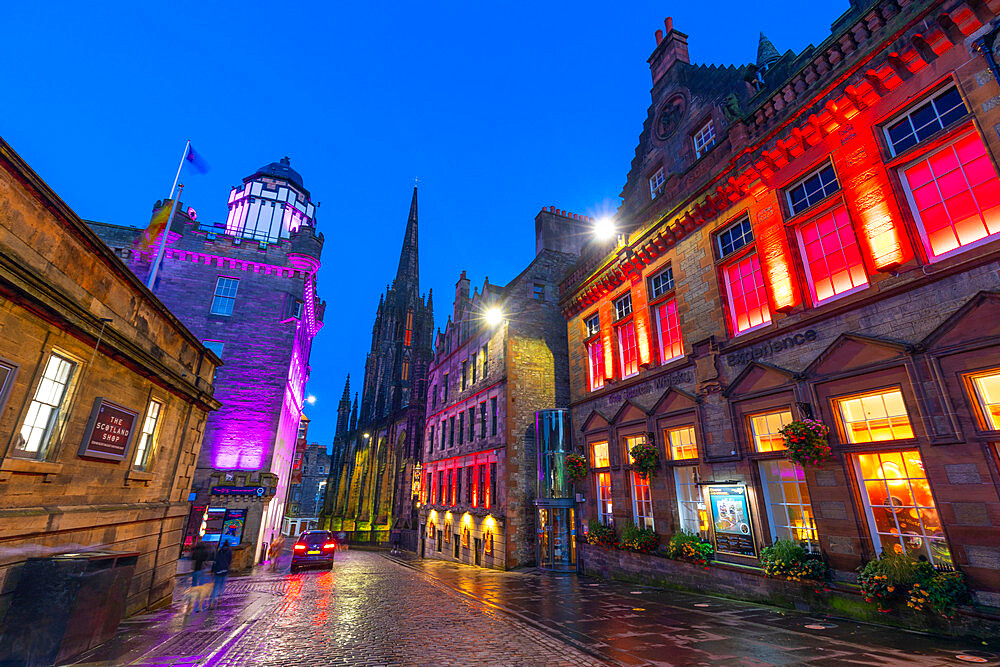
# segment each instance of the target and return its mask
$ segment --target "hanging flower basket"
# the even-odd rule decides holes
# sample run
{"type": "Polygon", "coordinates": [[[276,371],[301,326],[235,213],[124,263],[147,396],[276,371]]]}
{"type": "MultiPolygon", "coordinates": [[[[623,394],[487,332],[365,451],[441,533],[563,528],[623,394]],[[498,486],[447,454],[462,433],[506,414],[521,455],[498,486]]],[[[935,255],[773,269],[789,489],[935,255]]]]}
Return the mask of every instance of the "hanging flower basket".
{"type": "Polygon", "coordinates": [[[832,450],[826,439],[830,427],[817,420],[805,419],[793,421],[781,428],[779,432],[783,437],[786,450],[786,456],[791,462],[804,466],[811,466],[816,467],[833,460],[832,450]]]}
{"type": "Polygon", "coordinates": [[[567,476],[571,482],[577,482],[585,478],[588,472],[588,469],[585,457],[576,453],[571,453],[566,456],[565,463],[565,467],[567,476]]]}
{"type": "Polygon", "coordinates": [[[629,452],[633,462],[633,468],[638,475],[643,479],[648,478],[649,474],[655,471],[659,465],[657,452],[655,446],[648,442],[642,442],[632,447],[629,452]]]}

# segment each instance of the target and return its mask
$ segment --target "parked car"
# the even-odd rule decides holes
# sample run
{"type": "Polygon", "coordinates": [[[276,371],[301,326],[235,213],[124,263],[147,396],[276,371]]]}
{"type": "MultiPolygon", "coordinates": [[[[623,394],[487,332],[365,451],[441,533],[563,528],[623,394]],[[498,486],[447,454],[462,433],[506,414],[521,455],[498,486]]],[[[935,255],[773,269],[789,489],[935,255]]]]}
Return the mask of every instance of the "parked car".
{"type": "Polygon", "coordinates": [[[290,570],[294,572],[302,567],[320,565],[331,568],[334,561],[337,544],[332,534],[325,530],[311,530],[303,532],[293,546],[290,570]]]}

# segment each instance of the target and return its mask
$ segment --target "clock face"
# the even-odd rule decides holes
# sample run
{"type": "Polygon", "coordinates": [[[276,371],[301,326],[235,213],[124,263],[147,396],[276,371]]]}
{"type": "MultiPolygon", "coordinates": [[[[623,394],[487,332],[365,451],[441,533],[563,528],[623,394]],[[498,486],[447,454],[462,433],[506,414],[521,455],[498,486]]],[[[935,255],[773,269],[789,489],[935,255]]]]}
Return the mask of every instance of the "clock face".
{"type": "Polygon", "coordinates": [[[655,124],[655,133],[657,138],[662,141],[668,139],[675,134],[683,118],[686,108],[686,101],[682,94],[676,94],[670,98],[666,102],[661,108],[658,114],[655,124]]]}

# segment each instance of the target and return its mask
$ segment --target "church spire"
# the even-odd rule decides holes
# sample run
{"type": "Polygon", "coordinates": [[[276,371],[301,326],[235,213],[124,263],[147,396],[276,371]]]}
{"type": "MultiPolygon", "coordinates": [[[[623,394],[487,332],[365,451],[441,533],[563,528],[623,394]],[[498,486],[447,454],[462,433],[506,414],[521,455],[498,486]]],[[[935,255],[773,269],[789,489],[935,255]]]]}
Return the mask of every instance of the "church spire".
{"type": "Polygon", "coordinates": [[[760,32],[756,66],[762,71],[767,69],[775,62],[780,59],[780,54],[770,40],[765,36],[763,32],[760,32]]]}
{"type": "Polygon", "coordinates": [[[419,285],[417,207],[417,187],[414,186],[410,210],[403,242],[396,278],[394,284],[395,289],[401,290],[412,289],[416,294],[419,285]]]}
{"type": "Polygon", "coordinates": [[[349,416],[351,407],[350,396],[350,377],[348,373],[343,395],[339,403],[337,411],[337,421],[335,435],[335,439],[340,439],[346,434],[349,428],[349,416]]]}

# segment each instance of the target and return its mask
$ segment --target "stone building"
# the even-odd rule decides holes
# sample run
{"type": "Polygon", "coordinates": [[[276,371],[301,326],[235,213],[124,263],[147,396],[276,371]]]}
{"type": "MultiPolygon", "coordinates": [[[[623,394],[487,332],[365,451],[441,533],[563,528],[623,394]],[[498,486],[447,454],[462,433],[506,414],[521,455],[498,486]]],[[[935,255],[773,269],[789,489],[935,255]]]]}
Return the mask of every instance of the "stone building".
{"type": "Polygon", "coordinates": [[[502,569],[535,562],[535,492],[537,484],[535,429],[536,411],[568,405],[568,366],[565,323],[558,305],[558,283],[577,257],[588,221],[580,216],[550,209],[541,211],[536,218],[536,256],[528,266],[505,286],[491,285],[487,279],[482,288],[469,293],[470,282],[464,270],[456,285],[452,314],[436,338],[435,353],[429,369],[427,417],[424,429],[420,551],[422,556],[502,569]]]}
{"type": "Polygon", "coordinates": [[[139,553],[125,603],[128,614],[170,602],[188,505],[188,497],[209,411],[220,407],[212,394],[217,357],[176,318],[6,143],[0,143],[0,468],[0,627],[27,557],[95,550],[139,553]]]}
{"type": "MultiPolygon", "coordinates": [[[[209,418],[193,486],[194,498],[185,539],[187,547],[201,537],[216,542],[222,535],[252,546],[257,558],[281,528],[290,471],[302,409],[312,341],[322,325],[325,304],[317,295],[317,277],[324,237],[316,232],[315,208],[303,181],[286,158],[258,169],[230,192],[226,223],[203,223],[193,208],[179,205],[170,226],[165,253],[152,291],[224,361],[216,376],[216,397],[223,406],[209,418]]],[[[128,261],[135,274],[145,280],[159,246],[142,241],[143,230],[91,222],[94,231],[128,261]]],[[[158,201],[153,213],[170,203],[158,201]]]]}
{"type": "Polygon", "coordinates": [[[320,528],[320,514],[323,508],[330,469],[331,458],[325,446],[314,442],[307,445],[301,453],[297,453],[292,468],[292,477],[286,509],[284,534],[295,537],[305,530],[320,528]]]}
{"type": "Polygon", "coordinates": [[[349,414],[350,389],[348,380],[339,407],[324,522],[330,529],[348,532],[358,531],[377,540],[386,541],[390,529],[415,530],[416,513],[413,480],[419,461],[426,397],[426,381],[433,327],[432,295],[422,296],[419,291],[417,188],[414,188],[395,279],[380,299],[372,332],[372,345],[367,357],[359,412],[356,396],[349,414]]]}
{"type": "Polygon", "coordinates": [[[883,552],[908,552],[943,569],[961,569],[981,602],[1000,605],[1000,451],[1000,181],[997,176],[1000,87],[978,41],[991,59],[999,2],[854,1],[819,46],[781,53],[762,35],[756,63],[733,68],[690,64],[686,37],[667,21],[650,59],[652,98],[616,220],[620,241],[596,242],[562,286],[562,306],[567,317],[574,435],[591,463],[582,512],[590,519],[653,528],[664,539],[680,530],[698,533],[715,545],[717,560],[754,566],[762,548],[783,537],[823,556],[839,579],[852,579],[856,568],[883,552]],[[787,461],[779,428],[793,420],[814,418],[829,426],[834,461],[804,469],[787,461]],[[627,450],[639,442],[655,443],[661,463],[647,481],[634,474],[627,450]]]}

